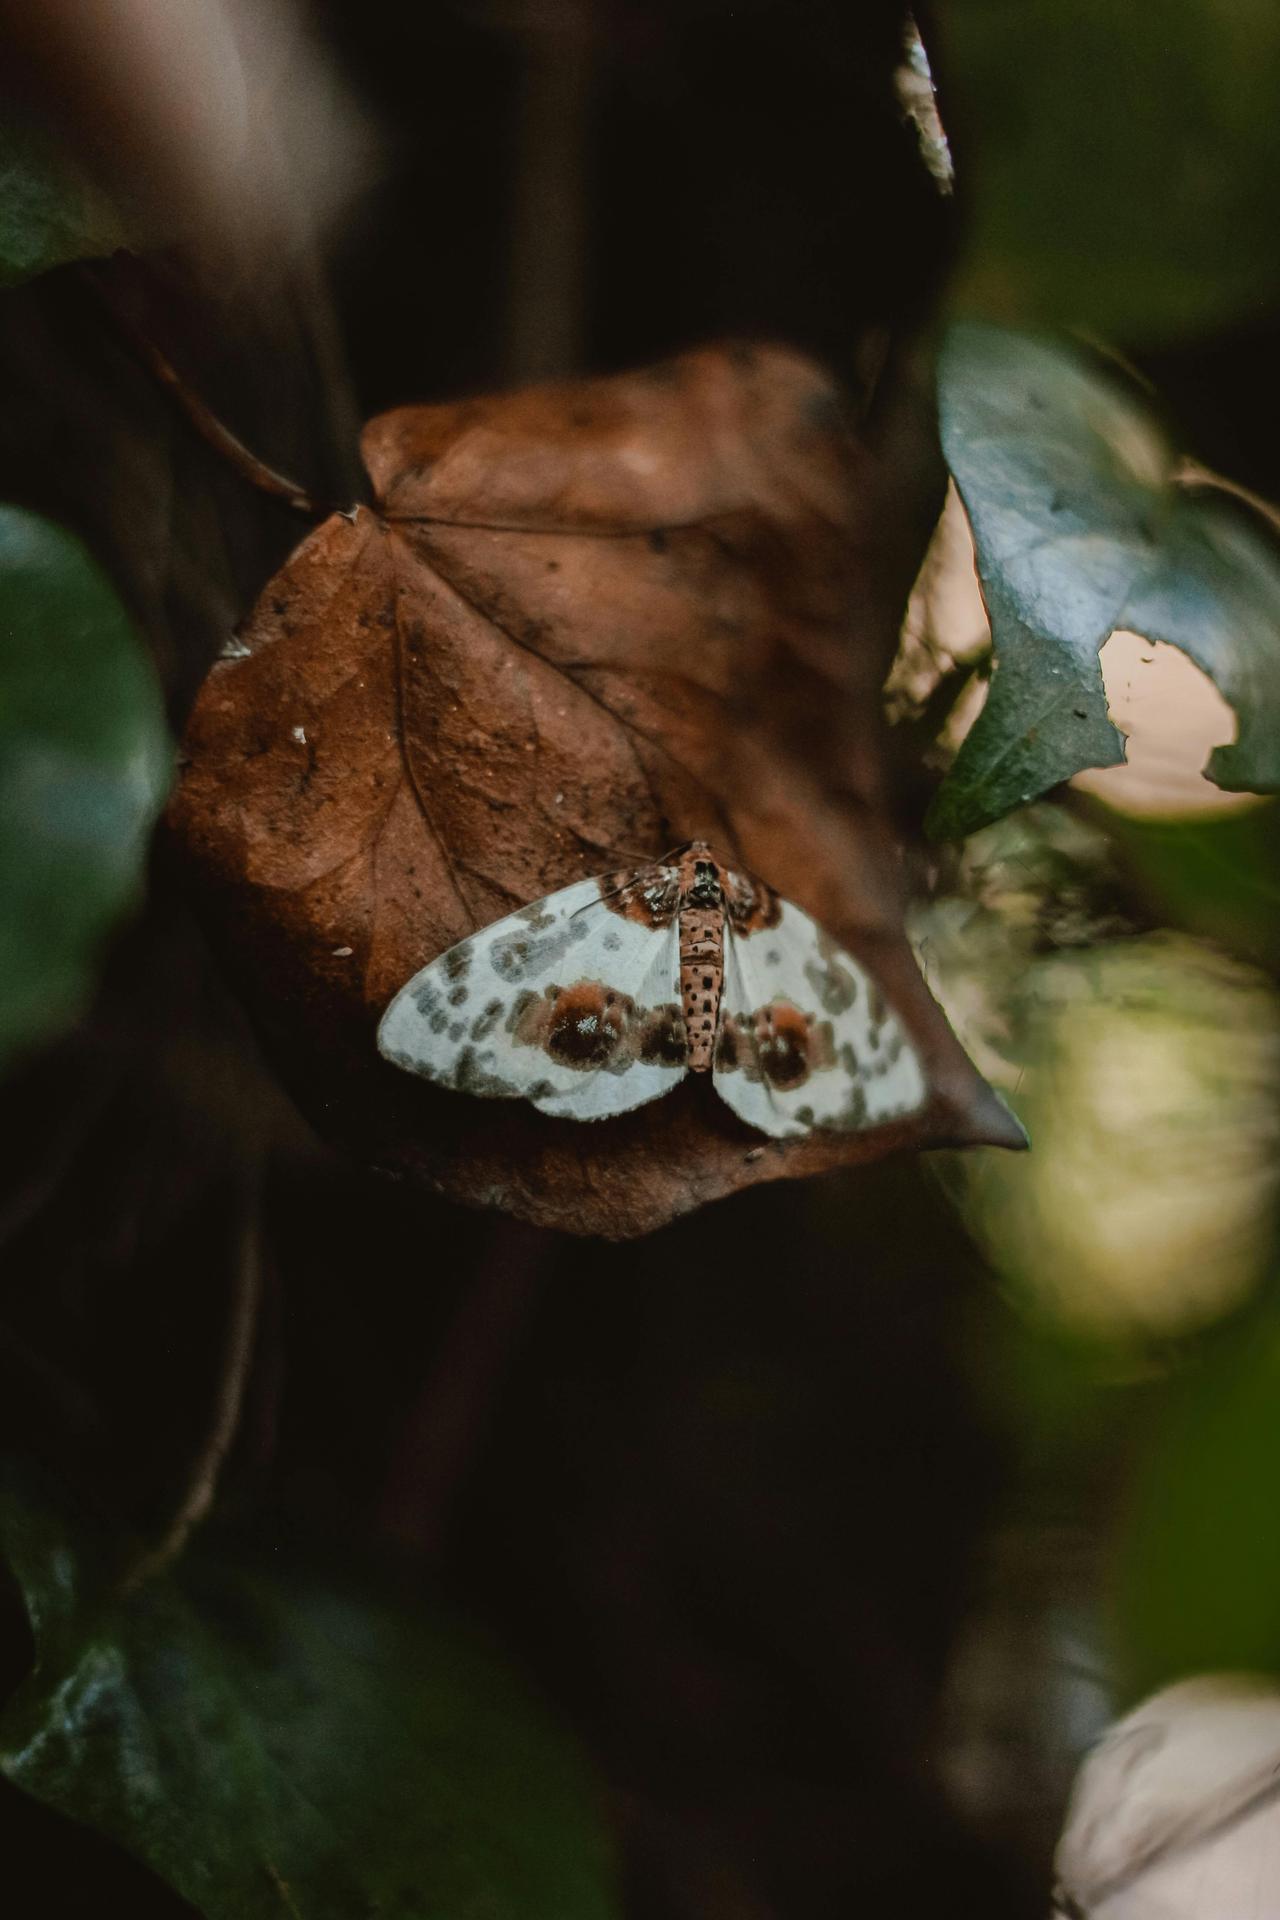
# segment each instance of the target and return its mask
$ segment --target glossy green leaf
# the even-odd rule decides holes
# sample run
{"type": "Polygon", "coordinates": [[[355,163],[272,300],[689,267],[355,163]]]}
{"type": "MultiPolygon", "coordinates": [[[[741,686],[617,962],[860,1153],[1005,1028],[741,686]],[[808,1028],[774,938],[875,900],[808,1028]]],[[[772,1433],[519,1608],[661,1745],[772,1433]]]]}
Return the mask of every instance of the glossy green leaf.
{"type": "Polygon", "coordinates": [[[0,1716],[0,1768],[20,1787],[134,1852],[211,1920],[607,1920],[615,1913],[608,1853],[582,1768],[564,1735],[493,1654],[421,1603],[368,1591],[245,1556],[198,1554],[124,1599],[114,1598],[108,1559],[81,1518],[70,1521],[11,1480],[0,1500],[0,1544],[24,1594],[37,1646],[37,1667],[0,1716]]]}
{"type": "Polygon", "coordinates": [[[139,893],[147,838],[168,783],[171,759],[157,680],[113,588],[76,538],[38,516],[14,507],[0,507],[0,1065],[20,1048],[53,1033],[77,1013],[91,989],[102,939],[139,893]]]}
{"type": "Polygon", "coordinates": [[[108,197],[48,135],[5,112],[0,117],[0,287],[14,285],[70,261],[107,256],[126,243],[127,238],[119,213],[108,197]]]}
{"type": "Polygon", "coordinates": [[[1177,456],[1140,396],[1081,353],[1061,343],[968,322],[950,329],[939,362],[943,445],[972,526],[997,661],[986,703],[934,803],[928,827],[938,838],[970,833],[1083,769],[1122,761],[1122,738],[1108,717],[1098,651],[1114,630],[1125,629],[1181,647],[1215,682],[1237,715],[1238,741],[1215,751],[1206,771],[1224,789],[1280,791],[1280,555],[1269,537],[1226,498],[1173,484],[1177,456]]]}
{"type": "Polygon", "coordinates": [[[1215,1671],[1280,1671],[1280,1313],[1270,1300],[1220,1336],[1189,1377],[1175,1382],[1124,1510],[1116,1590],[1119,1643],[1135,1697],[1181,1675],[1215,1671]]]}
{"type": "Polygon", "coordinates": [[[938,66],[945,83],[944,112],[968,209],[967,240],[956,296],[966,310],[1000,320],[1085,326],[1135,345],[1167,342],[1234,323],[1252,324],[1267,305],[1280,301],[1280,256],[1275,245],[1275,210],[1280,201],[1280,11],[1271,0],[1161,0],[1157,6],[1117,5],[1114,0],[960,0],[936,11],[938,66]]]}

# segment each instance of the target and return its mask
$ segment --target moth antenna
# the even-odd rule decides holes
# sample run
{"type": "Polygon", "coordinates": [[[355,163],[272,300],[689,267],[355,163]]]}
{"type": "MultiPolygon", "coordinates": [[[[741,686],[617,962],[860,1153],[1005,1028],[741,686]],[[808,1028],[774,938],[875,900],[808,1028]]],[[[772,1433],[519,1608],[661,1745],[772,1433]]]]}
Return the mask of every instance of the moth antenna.
{"type": "MultiPolygon", "coordinates": [[[[604,903],[620,894],[629,882],[625,882],[615,887],[601,892],[596,900],[585,902],[567,917],[571,919],[581,912],[604,903]]],[[[662,865],[671,855],[665,855],[661,860],[646,863],[646,865],[662,865]]],[[[645,871],[644,867],[640,867],[639,871],[645,871]]]]}
{"type": "MultiPolygon", "coordinates": [[[[694,844],[694,839],[689,839],[675,846],[655,859],[649,857],[632,854],[625,854],[625,850],[609,848],[611,852],[624,853],[625,857],[636,859],[638,863],[638,872],[654,866],[662,866],[685,851],[694,844]]],[[[597,900],[583,903],[581,907],[574,909],[568,918],[572,919],[583,911],[600,904],[614,897],[623,890],[625,882],[613,888],[601,892],[597,900]]]]}
{"type": "Polygon", "coordinates": [[[630,849],[625,849],[606,843],[591,843],[600,845],[600,850],[626,860],[633,861],[641,868],[662,864],[685,851],[694,844],[695,836],[678,844],[659,856],[653,856],[647,853],[642,854],[630,849]]]}

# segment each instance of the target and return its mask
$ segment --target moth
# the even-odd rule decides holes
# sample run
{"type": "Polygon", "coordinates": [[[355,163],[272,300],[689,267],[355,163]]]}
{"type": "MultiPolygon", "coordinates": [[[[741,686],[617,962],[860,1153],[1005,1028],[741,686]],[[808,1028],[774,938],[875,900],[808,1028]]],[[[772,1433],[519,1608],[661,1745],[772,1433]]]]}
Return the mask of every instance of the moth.
{"type": "Polygon", "coordinates": [[[466,938],[419,970],[394,997],[379,1024],[378,1047],[387,1060],[443,1086],[483,1097],[523,1098],[545,1114],[583,1121],[605,1120],[663,1096],[688,1073],[709,1073],[716,1092],[741,1119],[772,1137],[864,1130],[919,1109],[928,1095],[919,1056],[873,978],[808,915],[760,881],[718,863],[705,841],[693,841],[661,862],[574,883],[466,938]]]}

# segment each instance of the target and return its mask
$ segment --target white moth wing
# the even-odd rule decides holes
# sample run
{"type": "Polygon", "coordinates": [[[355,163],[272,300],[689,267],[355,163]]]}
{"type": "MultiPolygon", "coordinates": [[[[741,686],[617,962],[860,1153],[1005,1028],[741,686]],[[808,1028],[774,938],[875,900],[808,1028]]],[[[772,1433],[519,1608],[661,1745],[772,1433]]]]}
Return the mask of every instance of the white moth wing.
{"type": "Polygon", "coordinates": [[[919,1058],[903,1026],[868,973],[800,908],[782,901],[777,924],[743,934],[726,921],[724,979],[713,1081],[718,1093],[746,1122],[775,1137],[802,1135],[818,1128],[844,1132],[867,1130],[920,1109],[928,1094],[919,1058]]]}
{"type": "MultiPolygon", "coordinates": [[[[626,958],[630,965],[616,969],[616,979],[627,982],[621,991],[636,1009],[627,1022],[633,1039],[622,1043],[611,1058],[590,1072],[576,1071],[568,1086],[535,1099],[533,1104],[547,1114],[582,1120],[600,1119],[631,1110],[666,1093],[687,1073],[688,1053],[679,994],[679,934],[677,917],[665,928],[649,929],[610,914],[623,940],[618,959],[626,958]],[[648,955],[650,963],[638,984],[631,978],[631,966],[648,955]]],[[[585,1020],[598,1017],[593,1008],[585,1020]]]]}
{"type": "Polygon", "coordinates": [[[687,1070],[687,1054],[678,991],[678,918],[673,909],[668,925],[653,927],[615,912],[603,900],[598,879],[575,883],[479,931],[431,961],[407,982],[388,1006],[378,1029],[378,1049],[391,1062],[448,1088],[485,1097],[524,1098],[546,1113],[587,1120],[620,1114],[668,1092],[687,1070]]]}

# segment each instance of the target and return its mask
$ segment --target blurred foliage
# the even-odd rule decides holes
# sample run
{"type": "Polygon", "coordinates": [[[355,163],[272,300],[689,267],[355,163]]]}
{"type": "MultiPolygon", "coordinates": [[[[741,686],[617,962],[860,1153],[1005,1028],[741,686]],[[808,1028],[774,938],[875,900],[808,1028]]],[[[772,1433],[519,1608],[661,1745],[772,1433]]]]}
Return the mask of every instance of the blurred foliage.
{"type": "Polygon", "coordinates": [[[448,1914],[451,1920],[603,1920],[614,1911],[608,1857],[584,1776],[563,1734],[473,1636],[415,1603],[358,1589],[349,1573],[282,1571],[278,1544],[269,1559],[202,1548],[176,1572],[124,1593],[106,1536],[9,1470],[0,1493],[0,1545],[22,1590],[36,1644],[36,1668],[0,1714],[0,1768],[25,1791],[122,1843],[213,1920],[273,1920],[283,1911],[326,1920],[376,1913],[393,1920],[448,1914]]]}
{"type": "Polygon", "coordinates": [[[1040,958],[1019,994],[1018,1017],[1027,1054],[1018,1103],[1039,1150],[1025,1172],[990,1163],[967,1195],[966,1215],[985,1246],[999,1249],[1000,1265],[1052,1315],[1115,1336],[1188,1330],[1217,1318],[1257,1280],[1268,1255],[1276,1180],[1276,1100],[1280,1090],[1280,1017],[1266,983],[1251,971],[1183,938],[1154,932],[1139,939],[1040,958]]]}
{"type": "Polygon", "coordinates": [[[98,954],[105,935],[138,896],[148,835],[169,783],[171,756],[156,678],[114,590],[77,539],[41,517],[11,506],[0,508],[0,832],[0,1062],[62,1027],[79,1012],[93,985],[98,954]]]}
{"type": "Polygon", "coordinates": [[[937,53],[946,122],[969,212],[966,249],[954,298],[960,307],[1001,319],[1088,326],[1132,345],[1160,342],[1256,319],[1266,305],[1280,300],[1280,267],[1274,243],[1275,208],[1280,201],[1280,13],[1271,0],[1165,0],[1157,7],[1116,6],[1112,0],[958,0],[937,10],[937,53]]]}
{"type": "Polygon", "coordinates": [[[1280,1009],[1267,976],[1219,947],[1154,924],[1139,893],[1127,898],[1124,866],[1099,823],[1041,806],[977,835],[963,851],[955,890],[918,914],[913,937],[927,977],[968,1049],[1028,1124],[1036,1150],[1024,1160],[982,1153],[949,1161],[947,1177],[971,1231],[1028,1310],[1103,1341],[1142,1344],[1212,1323],[1255,1285],[1269,1259],[1276,1189],[1277,1099],[1280,1094],[1280,1009]]]}
{"type": "Polygon", "coordinates": [[[1201,819],[1135,819],[1113,814],[1109,827],[1113,848],[1156,917],[1255,961],[1273,976],[1280,976],[1280,846],[1276,802],[1267,802],[1242,813],[1201,819]]]}
{"type": "Polygon", "coordinates": [[[1214,751],[1207,770],[1216,784],[1234,791],[1280,788],[1280,557],[1269,537],[1227,498],[1174,485],[1176,455],[1140,397],[1073,349],[1003,329],[969,323],[950,329],[939,368],[943,446],[971,521],[996,658],[990,693],[930,811],[928,828],[938,838],[970,833],[1084,768],[1122,761],[1121,737],[1109,719],[1098,651],[1113,632],[1122,628],[1179,646],[1213,679],[1239,719],[1238,741],[1214,751]]]}
{"type": "Polygon", "coordinates": [[[112,201],[84,172],[62,144],[0,102],[0,287],[12,286],[70,261],[109,255],[127,242],[124,224],[112,201]]]}
{"type": "Polygon", "coordinates": [[[1117,1642],[1125,1685],[1134,1699],[1177,1676],[1212,1671],[1263,1671],[1280,1675],[1280,1528],[1277,1524],[1280,1463],[1280,1303],[1273,1287],[1252,1308],[1222,1330],[1168,1387],[1164,1405],[1147,1434],[1144,1458],[1130,1488],[1119,1539],[1115,1594],[1117,1642]]]}
{"type": "Polygon", "coordinates": [[[1280,1671],[1280,1551],[1274,1517],[1280,1482],[1280,1320],[1272,1280],[1277,1240],[1277,1106],[1280,1101],[1280,893],[1272,802],[1230,817],[1134,821],[1092,802],[1023,809],[941,857],[940,896],[918,914],[916,937],[930,979],[965,1039],[1029,1124],[1035,1151],[1021,1160],[995,1154],[951,1157],[939,1170],[1005,1296],[974,1306],[972,1375],[1017,1462],[1007,1493],[1005,1545],[957,1658],[947,1760],[963,1798],[989,1831],[1033,1836],[1046,1804],[1060,1809],[1071,1770],[1124,1701],[1180,1674],[1241,1667],[1280,1671]]]}

